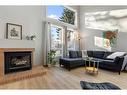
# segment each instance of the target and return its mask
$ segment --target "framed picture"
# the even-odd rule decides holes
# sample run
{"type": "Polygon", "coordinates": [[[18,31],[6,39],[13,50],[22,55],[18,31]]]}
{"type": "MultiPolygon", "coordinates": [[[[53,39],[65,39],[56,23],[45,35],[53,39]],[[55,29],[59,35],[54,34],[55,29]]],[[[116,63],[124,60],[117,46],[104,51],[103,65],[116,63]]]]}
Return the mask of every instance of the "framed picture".
{"type": "Polygon", "coordinates": [[[112,47],[116,46],[117,42],[117,39],[118,31],[105,31],[107,32],[103,32],[104,43],[103,41],[104,44],[104,47],[112,47]]]}
{"type": "Polygon", "coordinates": [[[8,39],[17,39],[21,40],[22,38],[22,25],[13,24],[11,23],[7,23],[6,26],[7,30],[6,37],[8,39]]]}

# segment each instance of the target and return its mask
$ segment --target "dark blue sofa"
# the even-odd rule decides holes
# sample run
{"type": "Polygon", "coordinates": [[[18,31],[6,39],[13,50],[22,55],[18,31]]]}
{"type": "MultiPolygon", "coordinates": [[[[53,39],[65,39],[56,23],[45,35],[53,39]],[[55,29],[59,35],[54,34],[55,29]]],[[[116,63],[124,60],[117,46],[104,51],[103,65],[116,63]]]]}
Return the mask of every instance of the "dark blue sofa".
{"type": "Polygon", "coordinates": [[[76,67],[85,66],[85,63],[82,57],[82,52],[80,51],[69,51],[69,57],[64,58],[60,58],[59,63],[61,67],[62,65],[67,69],[70,71],[71,69],[76,67]]]}
{"type": "Polygon", "coordinates": [[[90,57],[96,58],[102,61],[100,62],[99,66],[100,68],[114,71],[119,72],[119,75],[122,67],[122,66],[124,58],[124,54],[123,56],[118,56],[114,59],[109,59],[106,57],[114,52],[109,52],[105,51],[107,52],[103,51],[87,51],[87,55],[90,57]]]}
{"type": "MultiPolygon", "coordinates": [[[[115,71],[120,73],[122,66],[124,58],[124,56],[118,56],[114,59],[109,59],[106,57],[114,52],[97,51],[87,51],[87,55],[90,57],[91,57],[101,60],[100,65],[99,63],[99,68],[110,70],[115,71]]],[[[62,64],[65,68],[69,70],[75,67],[84,66],[85,64],[83,63],[85,63],[83,59],[82,60],[82,56],[81,51],[69,51],[69,58],[60,58],[60,67],[62,64]]]]}

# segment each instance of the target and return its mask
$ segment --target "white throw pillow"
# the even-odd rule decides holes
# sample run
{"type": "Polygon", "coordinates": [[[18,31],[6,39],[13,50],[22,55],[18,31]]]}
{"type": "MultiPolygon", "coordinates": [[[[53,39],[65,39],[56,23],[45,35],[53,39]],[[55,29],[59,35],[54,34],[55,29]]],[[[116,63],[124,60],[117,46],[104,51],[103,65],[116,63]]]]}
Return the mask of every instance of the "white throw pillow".
{"type": "Polygon", "coordinates": [[[114,59],[118,56],[122,56],[127,52],[115,52],[113,53],[108,56],[107,57],[107,58],[112,59],[114,59]]]}
{"type": "Polygon", "coordinates": [[[127,55],[125,56],[124,57],[123,63],[121,71],[124,70],[124,67],[126,71],[127,69],[127,67],[125,67],[127,63],[127,55]]]}
{"type": "Polygon", "coordinates": [[[88,56],[87,53],[87,51],[86,50],[82,50],[82,56],[83,58],[88,56]]]}

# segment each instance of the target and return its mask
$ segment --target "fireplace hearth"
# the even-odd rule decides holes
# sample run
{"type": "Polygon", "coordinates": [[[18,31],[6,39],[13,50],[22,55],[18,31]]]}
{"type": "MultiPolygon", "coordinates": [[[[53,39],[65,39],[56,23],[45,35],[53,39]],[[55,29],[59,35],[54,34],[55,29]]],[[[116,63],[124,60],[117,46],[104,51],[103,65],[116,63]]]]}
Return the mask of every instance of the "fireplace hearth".
{"type": "Polygon", "coordinates": [[[4,61],[5,63],[4,68],[5,66],[4,70],[5,74],[16,72],[22,71],[29,70],[32,68],[31,53],[31,51],[27,52],[23,52],[25,51],[21,52],[4,52],[4,61]]]}

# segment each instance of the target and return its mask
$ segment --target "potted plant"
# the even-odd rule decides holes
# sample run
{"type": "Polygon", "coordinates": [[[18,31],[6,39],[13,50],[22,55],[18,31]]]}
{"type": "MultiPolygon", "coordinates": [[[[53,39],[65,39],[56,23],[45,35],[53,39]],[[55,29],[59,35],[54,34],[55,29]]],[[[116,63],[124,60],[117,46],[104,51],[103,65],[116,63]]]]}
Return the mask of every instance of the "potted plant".
{"type": "Polygon", "coordinates": [[[48,64],[53,65],[53,67],[56,63],[55,57],[56,55],[56,51],[54,50],[50,50],[50,52],[48,52],[48,57],[47,55],[48,59],[48,64]]]}

